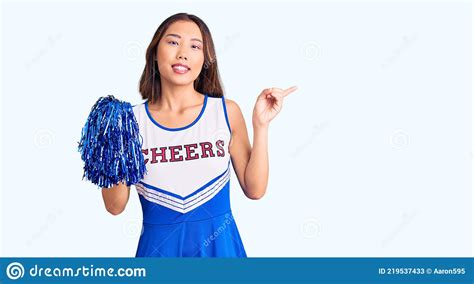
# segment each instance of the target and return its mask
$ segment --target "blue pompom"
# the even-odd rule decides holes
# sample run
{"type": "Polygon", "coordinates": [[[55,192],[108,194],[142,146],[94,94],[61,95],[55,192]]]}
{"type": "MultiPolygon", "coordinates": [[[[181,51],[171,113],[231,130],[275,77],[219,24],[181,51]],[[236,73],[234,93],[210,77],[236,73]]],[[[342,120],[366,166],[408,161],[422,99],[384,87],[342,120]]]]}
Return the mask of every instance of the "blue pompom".
{"type": "Polygon", "coordinates": [[[130,103],[120,101],[110,94],[109,96],[99,98],[93,107],[82,130],[81,139],[79,143],[78,150],[84,163],[84,177],[100,187],[108,188],[120,182],[125,182],[128,186],[138,183],[143,177],[146,172],[145,164],[143,155],[141,151],[143,140],[139,132],[138,125],[136,120],[130,103]]]}

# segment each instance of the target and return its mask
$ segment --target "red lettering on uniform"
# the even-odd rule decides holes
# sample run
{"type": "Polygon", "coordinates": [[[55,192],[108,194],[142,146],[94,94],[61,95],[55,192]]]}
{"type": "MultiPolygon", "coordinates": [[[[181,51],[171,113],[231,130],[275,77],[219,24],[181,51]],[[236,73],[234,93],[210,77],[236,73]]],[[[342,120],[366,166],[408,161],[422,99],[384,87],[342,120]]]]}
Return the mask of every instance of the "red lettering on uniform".
{"type": "Polygon", "coordinates": [[[217,153],[217,157],[223,157],[226,155],[225,140],[217,140],[214,145],[210,142],[204,142],[182,145],[173,145],[173,146],[145,149],[140,150],[145,157],[145,164],[150,163],[150,164],[172,162],[176,162],[185,160],[188,161],[203,158],[215,157],[217,153]],[[170,160],[167,159],[167,155],[170,155],[171,155],[170,160]],[[213,150],[213,146],[215,146],[216,154],[213,150]],[[185,152],[181,153],[181,150],[185,149],[185,152]],[[169,149],[169,154],[168,154],[167,149],[169,149]]]}
{"type": "Polygon", "coordinates": [[[185,160],[192,160],[200,158],[198,157],[200,156],[193,151],[198,147],[196,143],[194,144],[190,144],[184,145],[184,146],[186,150],[186,156],[185,160]],[[191,156],[194,152],[195,155],[193,156],[191,156]],[[190,147],[195,148],[193,149],[190,147]]]}
{"type": "Polygon", "coordinates": [[[178,158],[176,158],[176,155],[179,155],[179,152],[175,151],[178,149],[181,150],[182,148],[182,146],[171,146],[169,147],[171,154],[171,158],[170,162],[183,161],[183,157],[182,156],[178,156],[178,158]]]}
{"type": "MultiPolygon", "coordinates": [[[[142,154],[148,155],[148,149],[142,149],[141,152],[142,150],[142,154]]],[[[146,165],[149,160],[147,157],[145,160],[145,163],[146,165]]]]}
{"type": "Polygon", "coordinates": [[[212,144],[209,142],[201,142],[200,144],[202,152],[201,158],[207,158],[210,156],[206,153],[209,152],[211,157],[213,157],[215,156],[213,152],[212,151],[212,144]]]}
{"type": "Polygon", "coordinates": [[[223,140],[220,140],[216,141],[216,147],[218,148],[217,155],[217,156],[222,157],[226,156],[225,155],[225,152],[223,148],[224,144],[224,141],[223,140]]]}
{"type": "Polygon", "coordinates": [[[159,156],[161,157],[160,163],[161,162],[168,162],[168,160],[166,158],[166,147],[160,147],[161,152],[159,153],[157,153],[157,148],[151,148],[152,153],[152,157],[151,164],[157,163],[158,162],[156,158],[159,156]]]}

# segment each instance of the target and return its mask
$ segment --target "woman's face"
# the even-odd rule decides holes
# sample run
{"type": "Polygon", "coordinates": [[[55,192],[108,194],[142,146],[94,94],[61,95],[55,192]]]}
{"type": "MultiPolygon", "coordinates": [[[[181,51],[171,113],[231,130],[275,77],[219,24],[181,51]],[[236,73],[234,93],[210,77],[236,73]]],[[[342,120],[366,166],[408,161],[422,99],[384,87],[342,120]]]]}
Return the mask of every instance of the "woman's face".
{"type": "Polygon", "coordinates": [[[185,85],[192,84],[199,75],[201,71],[204,61],[203,44],[203,40],[201,32],[199,28],[194,22],[188,21],[177,21],[170,25],[166,31],[158,44],[156,57],[158,62],[158,68],[162,79],[176,85],[185,85]]]}

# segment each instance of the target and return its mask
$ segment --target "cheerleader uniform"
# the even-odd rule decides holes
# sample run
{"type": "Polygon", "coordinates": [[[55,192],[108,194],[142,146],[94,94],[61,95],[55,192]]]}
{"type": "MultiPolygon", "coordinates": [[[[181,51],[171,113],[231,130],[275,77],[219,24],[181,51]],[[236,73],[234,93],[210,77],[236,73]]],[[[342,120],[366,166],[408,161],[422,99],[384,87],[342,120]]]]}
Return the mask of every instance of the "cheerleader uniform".
{"type": "Polygon", "coordinates": [[[229,195],[231,174],[229,146],[231,131],[224,98],[212,97],[204,94],[203,105],[199,115],[193,122],[186,126],[178,128],[167,128],[154,120],[148,108],[148,101],[132,107],[138,123],[140,134],[143,139],[142,152],[144,156],[147,172],[143,179],[135,185],[138,192],[143,214],[143,225],[135,257],[246,257],[246,253],[237,227],[231,211],[229,195]]]}

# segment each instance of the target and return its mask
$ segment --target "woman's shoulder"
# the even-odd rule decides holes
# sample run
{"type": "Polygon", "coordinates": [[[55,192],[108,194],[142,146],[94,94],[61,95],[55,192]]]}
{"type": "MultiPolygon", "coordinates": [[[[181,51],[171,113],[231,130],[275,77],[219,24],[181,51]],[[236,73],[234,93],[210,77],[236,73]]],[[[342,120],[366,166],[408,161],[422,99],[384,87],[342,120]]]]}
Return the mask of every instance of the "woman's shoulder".
{"type": "Polygon", "coordinates": [[[225,98],[224,99],[227,111],[229,115],[235,115],[241,113],[241,110],[237,102],[233,100],[225,98]]]}
{"type": "Polygon", "coordinates": [[[237,102],[233,100],[225,98],[226,97],[214,97],[208,96],[208,98],[209,98],[216,101],[216,103],[222,104],[222,101],[224,101],[224,106],[228,115],[228,116],[232,116],[234,117],[240,114],[241,112],[240,108],[237,102]]]}
{"type": "Polygon", "coordinates": [[[240,129],[245,123],[243,115],[240,107],[236,101],[229,99],[224,98],[225,103],[228,117],[231,129],[233,130],[240,129]]]}

